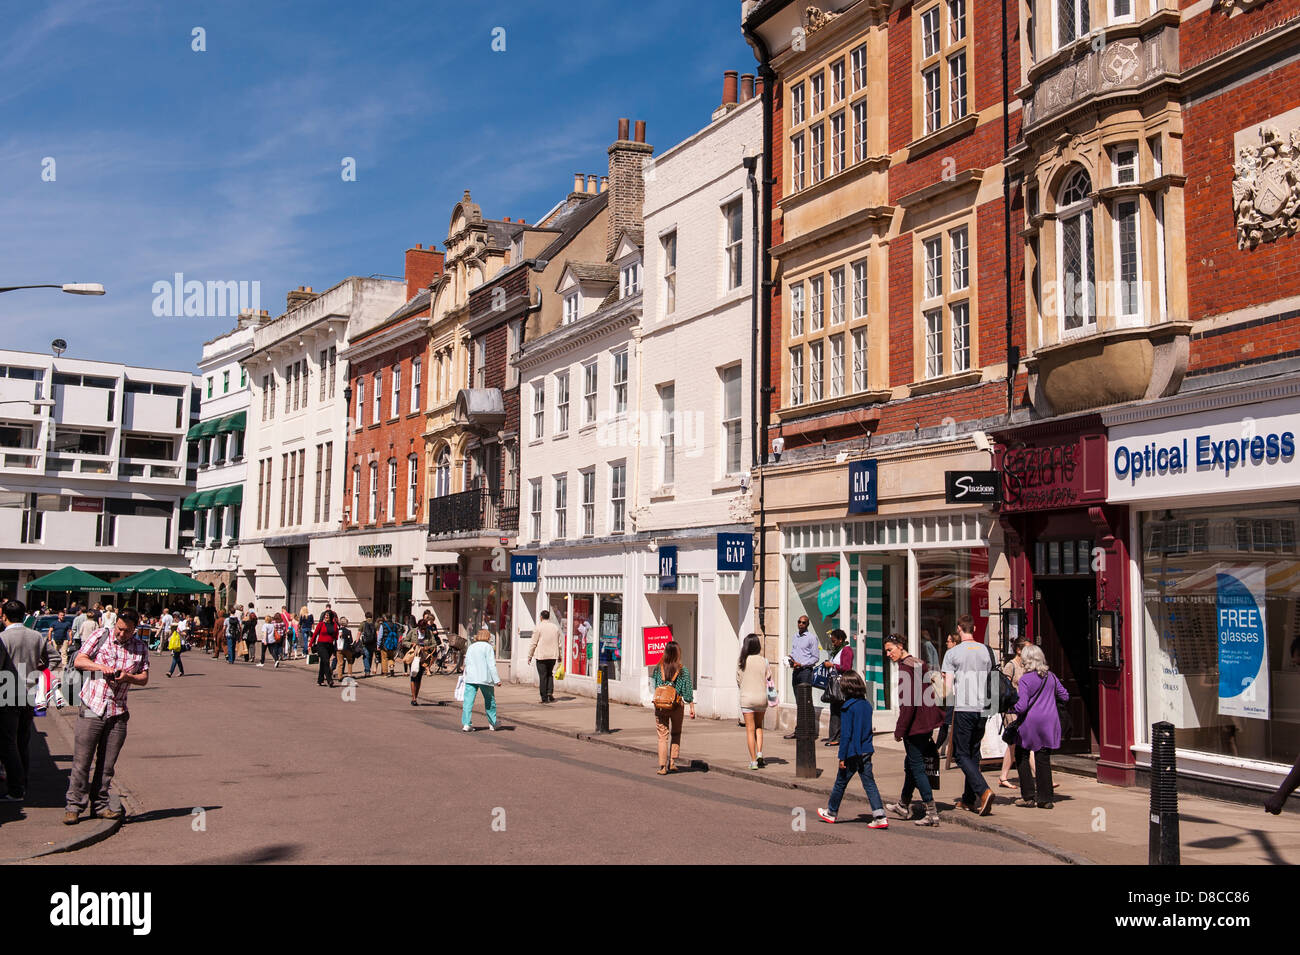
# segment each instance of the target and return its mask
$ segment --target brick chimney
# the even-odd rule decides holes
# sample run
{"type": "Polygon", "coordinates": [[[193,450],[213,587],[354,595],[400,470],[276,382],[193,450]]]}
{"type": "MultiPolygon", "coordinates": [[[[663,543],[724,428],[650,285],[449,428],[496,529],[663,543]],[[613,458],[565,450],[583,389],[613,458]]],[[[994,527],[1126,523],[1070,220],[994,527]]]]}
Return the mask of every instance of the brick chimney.
{"type": "Polygon", "coordinates": [[[609,187],[606,259],[611,259],[616,249],[619,237],[624,229],[642,227],[642,213],[644,194],[643,162],[653,155],[653,147],[645,142],[645,121],[636,121],[634,139],[628,139],[628,119],[620,119],[618,125],[620,139],[608,147],[609,163],[609,187]]]}
{"type": "Polygon", "coordinates": [[[291,311],[297,307],[313,300],[319,296],[319,293],[314,293],[312,287],[299,286],[297,289],[288,291],[286,298],[286,312],[291,311]]]}
{"type": "Polygon", "coordinates": [[[430,285],[444,271],[444,253],[435,250],[432,244],[427,250],[418,242],[415,247],[406,250],[405,257],[406,297],[408,301],[430,285]]]}

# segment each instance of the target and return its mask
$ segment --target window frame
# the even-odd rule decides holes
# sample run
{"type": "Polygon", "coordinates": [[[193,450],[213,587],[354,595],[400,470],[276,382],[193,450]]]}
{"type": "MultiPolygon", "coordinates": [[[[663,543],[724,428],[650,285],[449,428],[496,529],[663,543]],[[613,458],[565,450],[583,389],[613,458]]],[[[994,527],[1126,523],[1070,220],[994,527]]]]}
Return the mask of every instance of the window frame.
{"type": "Polygon", "coordinates": [[[566,371],[555,373],[555,436],[559,436],[567,433],[569,429],[570,389],[570,373],[566,371]]]}
{"type": "Polygon", "coordinates": [[[582,426],[596,423],[598,411],[599,365],[599,356],[583,363],[583,387],[582,426]]]}

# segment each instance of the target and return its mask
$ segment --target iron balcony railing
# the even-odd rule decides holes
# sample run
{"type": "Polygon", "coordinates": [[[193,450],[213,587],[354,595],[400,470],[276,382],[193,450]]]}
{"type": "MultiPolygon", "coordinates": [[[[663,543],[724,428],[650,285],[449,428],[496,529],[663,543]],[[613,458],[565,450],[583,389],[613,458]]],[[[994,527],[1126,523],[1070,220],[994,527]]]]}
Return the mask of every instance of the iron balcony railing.
{"type": "Polygon", "coordinates": [[[500,531],[513,533],[518,531],[519,508],[517,492],[505,490],[497,491],[484,488],[428,499],[430,536],[500,531]]]}

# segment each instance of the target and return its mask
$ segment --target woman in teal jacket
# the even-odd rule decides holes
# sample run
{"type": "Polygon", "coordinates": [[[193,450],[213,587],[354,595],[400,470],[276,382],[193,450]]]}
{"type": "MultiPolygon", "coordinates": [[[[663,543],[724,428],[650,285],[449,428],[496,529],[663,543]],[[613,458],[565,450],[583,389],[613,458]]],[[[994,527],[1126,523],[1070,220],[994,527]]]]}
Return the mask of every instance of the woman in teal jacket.
{"type": "Polygon", "coordinates": [[[872,771],[872,757],[874,750],[872,739],[872,707],[866,699],[866,683],[856,671],[851,670],[841,675],[841,687],[845,696],[841,711],[841,717],[838,773],[826,809],[817,809],[819,818],[828,823],[836,823],[838,810],[848,784],[855,773],[861,779],[874,815],[868,828],[879,829],[889,828],[885,810],[872,771]]]}
{"type": "Polygon", "coordinates": [[[494,692],[496,687],[501,685],[489,632],[481,630],[466,654],[464,665],[464,698],[462,716],[463,732],[470,732],[473,728],[471,724],[473,703],[477,694],[482,694],[490,729],[494,731],[498,729],[497,711],[494,692]]]}

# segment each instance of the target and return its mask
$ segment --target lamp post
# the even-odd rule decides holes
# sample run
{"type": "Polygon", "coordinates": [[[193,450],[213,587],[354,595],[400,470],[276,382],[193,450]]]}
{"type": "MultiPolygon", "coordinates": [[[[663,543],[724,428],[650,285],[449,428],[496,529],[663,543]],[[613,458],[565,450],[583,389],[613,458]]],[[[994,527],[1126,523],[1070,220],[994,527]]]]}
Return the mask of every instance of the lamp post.
{"type": "Polygon", "coordinates": [[[55,288],[69,294],[102,296],[106,293],[102,284],[96,283],[67,283],[63,284],[46,284],[0,287],[0,293],[23,289],[46,288],[55,288]]]}

